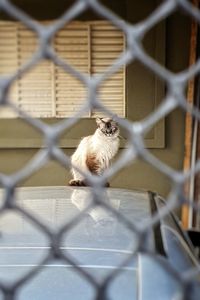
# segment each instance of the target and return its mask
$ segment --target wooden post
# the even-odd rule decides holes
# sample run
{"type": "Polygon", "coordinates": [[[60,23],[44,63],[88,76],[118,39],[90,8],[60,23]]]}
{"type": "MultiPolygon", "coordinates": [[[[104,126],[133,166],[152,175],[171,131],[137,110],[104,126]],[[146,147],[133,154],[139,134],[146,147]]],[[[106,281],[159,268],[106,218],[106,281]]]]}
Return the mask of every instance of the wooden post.
{"type": "MultiPolygon", "coordinates": [[[[185,125],[185,145],[184,166],[184,171],[187,171],[191,166],[192,134],[193,124],[193,120],[192,116],[188,113],[186,114],[185,125]]],[[[197,50],[196,52],[197,46],[197,39],[198,25],[196,21],[197,20],[193,20],[191,26],[190,52],[189,62],[189,66],[195,64],[196,60],[197,50]]],[[[187,100],[189,104],[194,105],[194,96],[195,78],[191,78],[188,84],[187,99],[187,100]]],[[[189,226],[189,209],[188,205],[184,205],[182,206],[182,210],[181,217],[183,226],[186,230],[189,226]]],[[[184,192],[187,199],[189,196],[190,182],[186,182],[188,183],[185,183],[184,192]]],[[[193,5],[196,7],[200,6],[199,5],[199,0],[192,0],[193,5]]]]}

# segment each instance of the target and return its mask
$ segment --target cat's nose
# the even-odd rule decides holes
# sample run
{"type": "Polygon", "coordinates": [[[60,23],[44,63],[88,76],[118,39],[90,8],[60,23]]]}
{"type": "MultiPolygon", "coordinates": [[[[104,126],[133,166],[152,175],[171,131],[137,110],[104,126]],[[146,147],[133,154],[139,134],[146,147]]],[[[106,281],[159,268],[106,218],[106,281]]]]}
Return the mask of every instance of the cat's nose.
{"type": "Polygon", "coordinates": [[[108,134],[112,133],[112,129],[110,128],[111,129],[106,129],[106,133],[108,134]]]}

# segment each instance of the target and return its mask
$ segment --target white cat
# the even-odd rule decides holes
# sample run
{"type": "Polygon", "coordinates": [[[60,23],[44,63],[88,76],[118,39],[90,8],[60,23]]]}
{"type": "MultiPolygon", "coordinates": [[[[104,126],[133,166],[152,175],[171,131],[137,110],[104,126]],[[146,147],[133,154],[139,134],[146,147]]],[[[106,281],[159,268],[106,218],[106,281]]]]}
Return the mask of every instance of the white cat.
{"type": "MultiPolygon", "coordinates": [[[[96,118],[97,128],[94,134],[83,138],[71,158],[72,164],[84,172],[88,171],[96,175],[100,175],[109,167],[111,159],[115,156],[119,148],[119,128],[117,123],[113,119],[109,118],[96,118]]],[[[85,179],[76,169],[72,168],[71,173],[72,171],[73,179],[69,181],[69,185],[74,186],[83,186],[87,185],[85,179]]],[[[109,186],[109,184],[106,185],[109,186]]]]}

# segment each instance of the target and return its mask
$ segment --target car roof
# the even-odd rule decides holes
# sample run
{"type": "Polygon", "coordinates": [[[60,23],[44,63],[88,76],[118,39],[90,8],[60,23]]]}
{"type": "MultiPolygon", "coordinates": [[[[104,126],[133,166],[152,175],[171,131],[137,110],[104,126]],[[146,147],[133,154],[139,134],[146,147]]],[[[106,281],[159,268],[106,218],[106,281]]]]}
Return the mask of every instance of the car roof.
{"type": "MultiPolygon", "coordinates": [[[[16,203],[20,210],[13,212],[9,210],[3,214],[0,220],[1,233],[0,238],[0,282],[14,282],[42,262],[50,250],[51,242],[47,235],[34,222],[29,220],[21,211],[25,211],[35,219],[39,220],[50,232],[55,233],[78,217],[77,221],[63,237],[60,248],[66,259],[49,261],[42,265],[45,270],[40,273],[38,278],[30,282],[29,289],[25,287],[22,294],[22,299],[55,299],[55,289],[59,295],[59,300],[68,298],[81,299],[86,299],[94,290],[70,265],[69,258],[98,282],[102,282],[108,275],[119,267],[123,272],[114,283],[111,293],[115,299],[130,299],[137,294],[137,283],[138,262],[135,255],[124,267],[122,263],[129,258],[137,247],[137,234],[133,231],[134,225],[150,217],[150,206],[148,192],[132,191],[111,188],[102,190],[102,201],[113,209],[107,210],[100,206],[94,206],[87,210],[87,208],[91,203],[91,193],[89,188],[58,187],[38,187],[36,188],[22,188],[16,189],[16,203]],[[77,286],[82,287],[82,293],[77,290],[77,286]],[[66,288],[64,278],[67,278],[68,285],[66,288]],[[119,218],[119,214],[125,216],[123,220],[119,218]],[[126,292],[121,289],[122,283],[126,292]],[[56,288],[52,287],[56,281],[56,288]],[[41,292],[46,289],[45,295],[41,292]]],[[[153,235],[148,242],[150,249],[154,248],[153,235]]],[[[3,197],[3,191],[1,191],[1,200],[3,197]]]]}
{"type": "MultiPolygon", "coordinates": [[[[125,247],[122,242],[118,245],[113,243],[120,233],[119,228],[121,228],[122,237],[127,235],[123,234],[126,230],[128,236],[135,233],[131,231],[126,222],[134,225],[139,226],[141,220],[147,220],[151,215],[151,210],[148,193],[139,191],[132,191],[120,189],[103,189],[101,193],[102,203],[106,205],[105,208],[95,205],[91,208],[87,210],[92,202],[91,192],[89,188],[57,187],[39,187],[35,188],[20,188],[16,190],[16,202],[19,207],[31,214],[51,230],[55,231],[79,216],[81,216],[80,220],[74,228],[80,248],[82,243],[86,243],[85,237],[89,234],[97,236],[109,236],[109,244],[106,239],[103,241],[111,247],[125,247]],[[119,219],[118,214],[122,215],[123,219],[119,219]],[[106,208],[111,206],[111,211],[106,208]],[[115,226],[119,226],[116,232],[115,226]],[[78,229],[80,227],[80,233],[78,229]],[[113,236],[113,242],[111,239],[113,236]]],[[[17,240],[12,242],[19,244],[20,242],[29,243],[42,243],[42,239],[38,230],[30,223],[26,217],[18,213],[9,211],[4,217],[0,219],[0,223],[2,232],[2,241],[4,244],[3,237],[6,233],[18,236],[17,240]],[[22,240],[28,234],[29,239],[22,240]],[[34,231],[34,237],[30,234],[34,231]]],[[[98,246],[98,238],[91,241],[93,247],[98,246]]],[[[101,245],[103,244],[101,240],[101,245]]]]}

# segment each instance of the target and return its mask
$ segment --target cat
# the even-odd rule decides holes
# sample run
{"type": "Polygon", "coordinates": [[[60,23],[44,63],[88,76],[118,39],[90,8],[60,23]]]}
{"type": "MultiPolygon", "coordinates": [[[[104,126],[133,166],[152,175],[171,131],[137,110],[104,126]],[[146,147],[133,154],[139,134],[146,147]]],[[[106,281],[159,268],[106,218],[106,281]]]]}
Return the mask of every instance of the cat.
{"type": "MultiPolygon", "coordinates": [[[[84,172],[88,171],[93,174],[101,176],[105,170],[109,167],[111,161],[118,151],[119,147],[119,128],[117,123],[114,119],[108,118],[96,118],[97,128],[93,135],[88,136],[83,138],[71,158],[72,164],[84,172]]],[[[71,173],[72,171],[73,179],[69,183],[70,186],[86,186],[87,184],[85,178],[76,169],[72,167],[71,173]]],[[[105,184],[108,188],[109,183],[105,184]]]]}

